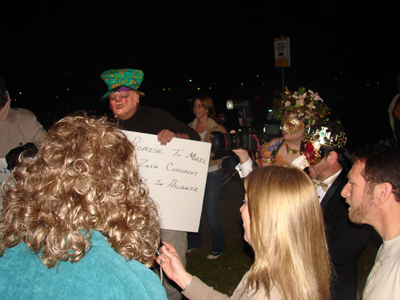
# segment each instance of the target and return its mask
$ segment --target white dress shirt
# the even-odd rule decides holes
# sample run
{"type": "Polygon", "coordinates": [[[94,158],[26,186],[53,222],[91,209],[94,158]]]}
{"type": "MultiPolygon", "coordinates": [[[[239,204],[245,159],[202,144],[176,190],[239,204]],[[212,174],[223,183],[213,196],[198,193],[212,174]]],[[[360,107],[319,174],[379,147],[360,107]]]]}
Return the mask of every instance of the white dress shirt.
{"type": "MultiPolygon", "coordinates": [[[[340,173],[342,170],[341,168],[340,170],[322,182],[323,183],[328,185],[328,189],[329,189],[331,185],[340,173]]],[[[320,202],[321,204],[321,202],[324,197],[326,193],[322,187],[320,186],[319,185],[316,189],[317,194],[320,202]]]]}

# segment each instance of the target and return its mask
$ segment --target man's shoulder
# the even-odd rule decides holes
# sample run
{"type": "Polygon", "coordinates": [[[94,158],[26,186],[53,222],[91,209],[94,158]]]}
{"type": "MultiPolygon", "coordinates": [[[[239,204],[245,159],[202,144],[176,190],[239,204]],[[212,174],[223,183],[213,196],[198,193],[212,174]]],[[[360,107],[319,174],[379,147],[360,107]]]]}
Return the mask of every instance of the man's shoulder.
{"type": "Polygon", "coordinates": [[[163,109],[162,108],[154,107],[140,105],[138,109],[136,114],[132,117],[138,116],[147,118],[161,118],[165,120],[167,118],[173,118],[173,117],[170,113],[163,109]]]}
{"type": "Polygon", "coordinates": [[[10,111],[12,111],[16,114],[24,115],[28,115],[35,116],[35,114],[29,110],[24,108],[11,108],[10,111]]]}
{"type": "Polygon", "coordinates": [[[336,181],[342,183],[340,184],[347,183],[348,180],[347,177],[348,172],[347,171],[345,168],[342,168],[339,174],[338,174],[336,179],[334,180],[336,181]]]}
{"type": "Polygon", "coordinates": [[[157,107],[153,107],[141,105],[140,106],[139,105],[140,111],[148,113],[168,113],[167,111],[161,108],[157,107]]]}
{"type": "Polygon", "coordinates": [[[18,124],[32,124],[32,122],[37,122],[37,119],[34,113],[27,109],[23,108],[10,108],[6,118],[7,121],[13,124],[17,123],[18,124]]]}
{"type": "Polygon", "coordinates": [[[22,117],[23,118],[29,117],[32,118],[36,118],[35,114],[29,110],[24,108],[10,108],[9,113],[8,111],[7,119],[13,119],[22,117]]]}

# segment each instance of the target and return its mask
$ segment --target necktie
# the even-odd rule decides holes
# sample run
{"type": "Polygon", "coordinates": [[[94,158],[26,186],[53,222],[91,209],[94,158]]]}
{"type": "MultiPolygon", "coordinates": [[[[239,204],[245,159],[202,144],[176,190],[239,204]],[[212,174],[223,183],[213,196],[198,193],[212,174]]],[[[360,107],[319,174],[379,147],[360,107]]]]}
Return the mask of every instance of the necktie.
{"type": "Polygon", "coordinates": [[[324,191],[327,192],[327,191],[329,187],[329,185],[317,179],[312,179],[312,183],[313,182],[315,188],[319,187],[320,185],[324,191]]]}

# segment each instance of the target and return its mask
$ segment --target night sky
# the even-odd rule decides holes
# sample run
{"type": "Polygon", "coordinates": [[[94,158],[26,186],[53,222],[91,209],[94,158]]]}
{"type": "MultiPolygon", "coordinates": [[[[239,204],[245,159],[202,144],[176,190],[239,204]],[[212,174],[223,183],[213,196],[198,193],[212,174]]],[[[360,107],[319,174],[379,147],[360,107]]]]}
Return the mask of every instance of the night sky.
{"type": "MultiPolygon", "coordinates": [[[[199,89],[210,94],[218,111],[225,111],[224,104],[228,98],[249,99],[256,119],[255,128],[261,129],[267,109],[272,106],[273,93],[282,87],[280,67],[275,69],[273,39],[282,36],[290,37],[291,51],[291,66],[284,69],[285,83],[290,90],[296,90],[301,85],[318,92],[332,110],[332,119],[339,118],[348,134],[350,151],[367,143],[391,137],[387,108],[396,91],[395,80],[400,71],[399,46],[399,23],[396,1],[382,1],[375,5],[354,1],[282,1],[274,3],[264,2],[231,3],[224,6],[212,2],[172,1],[148,1],[141,4],[116,1],[89,6],[83,2],[75,7],[69,2],[39,6],[35,3],[14,7],[2,3],[1,50],[0,75],[5,78],[11,97],[16,100],[11,106],[29,108],[37,115],[40,122],[47,128],[56,120],[79,109],[89,110],[97,114],[108,113],[108,103],[98,101],[106,91],[106,86],[100,78],[101,72],[113,68],[135,68],[144,70],[145,76],[140,90],[147,94],[140,102],[145,105],[162,107],[186,123],[194,119],[190,100],[199,89]]],[[[236,120],[236,113],[229,112],[228,117],[236,120]]]]}

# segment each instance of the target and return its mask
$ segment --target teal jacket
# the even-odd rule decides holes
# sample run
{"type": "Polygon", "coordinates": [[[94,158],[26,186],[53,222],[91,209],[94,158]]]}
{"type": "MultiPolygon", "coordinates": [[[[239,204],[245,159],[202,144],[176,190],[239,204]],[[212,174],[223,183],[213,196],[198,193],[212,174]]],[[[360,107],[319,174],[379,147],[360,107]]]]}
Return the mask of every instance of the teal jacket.
{"type": "Polygon", "coordinates": [[[78,263],[62,262],[50,269],[42,263],[39,257],[30,250],[24,242],[17,246],[6,250],[4,256],[0,258],[0,299],[7,299],[163,299],[167,299],[164,289],[155,273],[140,263],[134,260],[127,261],[110,247],[104,237],[98,231],[92,231],[92,248],[78,263]]]}

